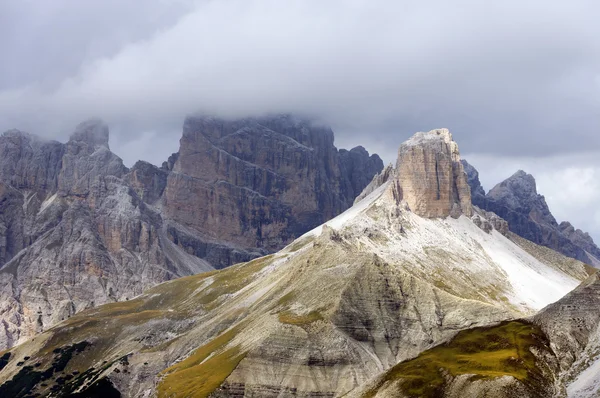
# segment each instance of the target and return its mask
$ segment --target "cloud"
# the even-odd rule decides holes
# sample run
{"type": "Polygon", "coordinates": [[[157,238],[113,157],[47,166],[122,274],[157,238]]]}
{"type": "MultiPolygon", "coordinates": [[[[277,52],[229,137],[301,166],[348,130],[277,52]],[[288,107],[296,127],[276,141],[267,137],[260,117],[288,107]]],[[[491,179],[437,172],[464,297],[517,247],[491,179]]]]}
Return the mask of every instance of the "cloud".
{"type": "MultiPolygon", "coordinates": [[[[63,140],[76,123],[93,115],[104,118],[112,128],[111,147],[131,165],[139,157],[159,164],[176,148],[184,115],[199,111],[231,116],[277,112],[292,112],[312,115],[333,125],[339,146],[363,145],[372,151],[380,151],[386,161],[394,161],[397,146],[414,132],[449,126],[464,152],[501,160],[518,158],[545,165],[534,172],[545,190],[544,176],[560,175],[573,190],[592,189],[579,199],[599,192],[584,170],[597,170],[597,160],[587,157],[586,165],[576,162],[577,154],[600,147],[600,28],[596,16],[600,14],[600,3],[590,0],[566,2],[540,0],[491,2],[471,0],[388,1],[378,0],[186,0],[178,1],[56,0],[49,3],[26,0],[0,4],[0,44],[5,62],[0,63],[0,130],[16,127],[63,140]],[[570,160],[559,171],[551,161],[558,158],[570,160]]],[[[565,204],[569,201],[557,195],[552,210],[576,213],[584,225],[589,225],[588,208],[565,204]]],[[[507,164],[502,167],[509,175],[515,170],[507,164]]]]}

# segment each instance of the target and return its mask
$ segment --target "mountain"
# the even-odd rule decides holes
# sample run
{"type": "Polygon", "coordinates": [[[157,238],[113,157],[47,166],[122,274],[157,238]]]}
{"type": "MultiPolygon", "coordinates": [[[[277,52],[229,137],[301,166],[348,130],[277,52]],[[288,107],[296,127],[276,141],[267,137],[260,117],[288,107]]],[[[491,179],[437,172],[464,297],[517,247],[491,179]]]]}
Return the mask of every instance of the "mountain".
{"type": "Polygon", "coordinates": [[[497,325],[461,331],[448,342],[426,351],[415,358],[398,364],[371,382],[352,392],[349,396],[392,397],[480,397],[499,398],[510,397],[537,398],[541,397],[554,398],[562,397],[583,398],[597,397],[600,393],[600,298],[600,280],[596,272],[574,290],[555,303],[551,304],[531,318],[503,322],[497,325]]]}
{"type": "Polygon", "coordinates": [[[279,249],[296,237],[349,207],[360,189],[383,167],[380,159],[361,148],[340,152],[334,147],[332,130],[287,115],[230,122],[209,118],[187,118],[179,152],[162,168],[140,161],[130,169],[124,166],[120,158],[110,151],[108,126],[98,120],[90,120],[79,125],[66,144],[46,140],[15,130],[4,133],[0,138],[0,348],[10,347],[87,308],[109,302],[126,300],[161,282],[249,260],[279,249]]]}
{"type": "Polygon", "coordinates": [[[298,236],[330,219],[351,206],[355,198],[377,173],[383,169],[383,163],[377,155],[370,155],[362,147],[338,151],[333,144],[334,138],[332,130],[288,115],[271,117],[252,118],[230,121],[209,117],[188,117],[185,122],[179,152],[173,155],[164,166],[168,171],[162,199],[166,216],[186,227],[195,234],[230,245],[235,253],[223,259],[221,255],[210,262],[218,268],[248,259],[247,255],[236,254],[251,251],[254,257],[257,248],[264,254],[278,250],[298,236]]]}
{"type": "Polygon", "coordinates": [[[507,221],[511,231],[526,239],[541,245],[548,247],[593,266],[600,267],[600,250],[587,233],[575,228],[568,222],[563,222],[559,225],[551,213],[544,197],[537,192],[536,182],[533,176],[521,170],[497,185],[486,194],[479,181],[479,175],[476,169],[463,159],[463,164],[468,176],[468,181],[471,188],[473,204],[487,211],[493,212],[507,221]]]}
{"type": "MultiPolygon", "coordinates": [[[[0,395],[23,396],[30,394],[61,396],[149,396],[170,397],[201,396],[330,397],[351,394],[372,385],[366,393],[377,393],[380,385],[371,383],[391,368],[467,331],[531,315],[565,295],[589,276],[590,269],[583,263],[493,228],[487,214],[470,206],[470,192],[457,147],[448,130],[443,129],[417,134],[400,147],[397,165],[376,177],[368,195],[342,214],[303,235],[277,253],[217,271],[182,278],[163,283],[130,300],[88,309],[5,353],[0,360],[0,395]]],[[[522,334],[528,331],[509,329],[522,334]]]]}
{"type": "Polygon", "coordinates": [[[146,205],[127,183],[128,171],[120,159],[108,149],[108,127],[95,120],[80,124],[66,144],[44,140],[15,130],[0,136],[0,204],[3,262],[0,271],[0,346],[9,347],[90,306],[133,297],[159,282],[212,269],[206,261],[191,255],[168,238],[165,224],[157,210],[146,205]]]}

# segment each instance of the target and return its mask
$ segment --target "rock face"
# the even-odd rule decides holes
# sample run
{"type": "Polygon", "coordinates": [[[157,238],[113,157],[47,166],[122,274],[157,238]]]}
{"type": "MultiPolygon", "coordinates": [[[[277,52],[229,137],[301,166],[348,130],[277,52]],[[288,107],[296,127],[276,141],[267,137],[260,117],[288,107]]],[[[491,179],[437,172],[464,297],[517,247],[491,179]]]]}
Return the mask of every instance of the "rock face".
{"type": "Polygon", "coordinates": [[[496,398],[512,397],[541,398],[569,397],[584,398],[598,397],[600,393],[600,362],[597,357],[600,350],[600,315],[597,310],[600,303],[600,280],[596,272],[574,290],[558,301],[549,305],[531,318],[501,323],[492,327],[478,328],[463,331],[444,344],[427,351],[415,359],[402,362],[363,387],[351,393],[349,397],[359,397],[368,392],[370,396],[383,397],[413,397],[415,388],[421,388],[419,396],[426,397],[474,398],[482,396],[496,398]]]}
{"type": "Polygon", "coordinates": [[[488,233],[493,230],[495,230],[506,236],[509,231],[508,223],[503,219],[497,216],[495,213],[483,211],[476,207],[474,209],[475,213],[472,218],[473,223],[483,230],[488,233]]]}
{"type": "Polygon", "coordinates": [[[400,146],[396,168],[396,175],[397,199],[406,201],[410,209],[418,215],[429,218],[443,218],[451,215],[456,218],[461,214],[472,216],[471,195],[465,172],[461,163],[458,146],[447,129],[439,129],[426,132],[419,132],[400,146]]]}
{"type": "Polygon", "coordinates": [[[570,397],[588,398],[597,397],[600,393],[600,363],[597,356],[600,351],[600,315],[598,311],[600,304],[600,280],[597,273],[589,278],[576,289],[559,301],[550,305],[533,318],[534,322],[539,325],[549,338],[559,363],[559,368],[555,376],[560,382],[563,388],[561,394],[567,392],[570,397]]]}
{"type": "MultiPolygon", "coordinates": [[[[333,144],[334,137],[330,128],[314,125],[307,121],[288,116],[277,116],[229,121],[208,117],[189,117],[185,122],[179,151],[165,166],[169,171],[163,205],[167,216],[207,239],[227,243],[240,254],[247,251],[267,253],[278,249],[296,237],[347,209],[362,190],[384,166],[377,154],[370,156],[362,147],[338,151],[333,144]]],[[[214,264],[217,268],[247,259],[239,256],[214,264]]]]}
{"type": "Polygon", "coordinates": [[[495,213],[508,222],[510,230],[524,238],[541,245],[554,249],[568,256],[594,266],[600,266],[600,250],[589,235],[575,228],[569,222],[564,222],[559,225],[549,209],[544,197],[537,192],[536,182],[533,176],[523,171],[519,171],[504,181],[497,185],[486,195],[479,181],[477,170],[463,159],[463,164],[468,176],[468,180],[471,187],[473,204],[487,211],[495,213]]]}
{"type": "Polygon", "coordinates": [[[45,140],[17,131],[10,131],[0,136],[0,351],[42,331],[84,309],[108,302],[125,300],[160,282],[245,261],[278,249],[295,237],[345,210],[373,176],[383,168],[377,155],[370,156],[361,148],[339,152],[333,145],[333,134],[329,128],[315,127],[289,116],[228,122],[222,120],[190,118],[186,121],[180,150],[161,168],[139,160],[130,171],[108,147],[109,128],[97,119],[79,124],[67,144],[45,140]]]}
{"type": "Polygon", "coordinates": [[[99,121],[93,120],[80,124],[66,144],[45,141],[13,130],[0,137],[0,267],[0,300],[1,306],[0,347],[9,347],[91,306],[132,297],[159,282],[211,269],[210,265],[201,259],[191,255],[168,239],[165,226],[159,213],[147,206],[126,181],[128,170],[108,148],[108,127],[99,121]]]}
{"type": "MultiPolygon", "coordinates": [[[[590,275],[584,264],[557,254],[553,257],[531,248],[527,251],[495,230],[483,231],[468,217],[424,218],[409,210],[404,202],[397,200],[396,178],[389,178],[349,210],[299,238],[279,252],[218,271],[166,282],[127,302],[109,304],[84,311],[10,351],[0,372],[0,396],[9,396],[17,389],[28,395],[68,395],[76,391],[87,397],[97,388],[127,396],[187,397],[192,396],[233,397],[316,397],[375,396],[381,386],[368,384],[374,378],[417,355],[477,326],[487,330],[500,321],[531,315],[563,296],[590,275]],[[563,272],[565,260],[569,262],[570,273],[563,272]],[[77,375],[70,379],[58,374],[77,375]]],[[[531,324],[511,324],[507,334],[491,333],[459,344],[467,355],[486,343],[498,351],[507,367],[526,377],[520,360],[529,358],[519,344],[514,348],[513,337],[523,338],[523,345],[532,339],[531,324]]],[[[440,373],[436,362],[415,370],[432,369],[432,376],[444,382],[450,375],[440,373]]],[[[518,396],[522,390],[513,379],[506,380],[506,388],[518,396]]],[[[488,393],[485,385],[470,394],[475,397],[488,393]]],[[[483,381],[496,370],[488,368],[483,381]]],[[[484,354],[472,359],[489,360],[484,354]]],[[[443,360],[457,358],[445,354],[443,360]]],[[[415,393],[410,396],[429,396],[415,393]]]]}

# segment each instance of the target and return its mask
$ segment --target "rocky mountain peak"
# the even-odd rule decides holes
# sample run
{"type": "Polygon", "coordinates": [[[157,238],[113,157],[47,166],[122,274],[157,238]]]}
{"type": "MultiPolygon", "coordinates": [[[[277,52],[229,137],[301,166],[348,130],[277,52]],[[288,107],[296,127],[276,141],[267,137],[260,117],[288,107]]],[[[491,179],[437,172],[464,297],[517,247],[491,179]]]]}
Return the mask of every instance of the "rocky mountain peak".
{"type": "Polygon", "coordinates": [[[523,199],[528,198],[536,198],[538,195],[535,178],[521,169],[510,177],[494,187],[489,194],[493,197],[514,197],[523,199]]]}
{"type": "Polygon", "coordinates": [[[396,200],[404,200],[412,211],[418,215],[429,218],[443,218],[449,216],[457,217],[464,214],[470,217],[472,213],[471,194],[465,171],[461,162],[458,146],[448,129],[437,129],[427,132],[419,132],[400,146],[396,166],[396,200]]]}
{"type": "Polygon", "coordinates": [[[567,256],[595,266],[600,266],[600,250],[588,234],[574,227],[568,222],[563,222],[559,225],[550,210],[543,195],[538,194],[535,178],[521,169],[504,181],[498,184],[486,195],[481,187],[476,169],[464,160],[462,162],[468,176],[468,180],[472,194],[472,200],[474,205],[486,211],[495,213],[507,222],[511,231],[524,238],[536,243],[558,251],[567,256]]]}
{"type": "Polygon", "coordinates": [[[69,143],[86,144],[92,149],[99,147],[104,147],[109,150],[109,130],[107,125],[102,120],[93,118],[80,123],[70,137],[69,143]]]}

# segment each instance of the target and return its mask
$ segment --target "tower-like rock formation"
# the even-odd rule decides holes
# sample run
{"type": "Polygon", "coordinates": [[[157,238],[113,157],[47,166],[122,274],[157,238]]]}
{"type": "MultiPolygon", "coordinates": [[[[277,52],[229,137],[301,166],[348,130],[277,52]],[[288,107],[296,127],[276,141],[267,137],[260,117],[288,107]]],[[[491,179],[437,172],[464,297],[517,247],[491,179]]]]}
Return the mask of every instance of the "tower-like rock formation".
{"type": "Polygon", "coordinates": [[[383,161],[376,155],[371,155],[361,146],[347,151],[334,147],[334,135],[331,128],[289,115],[276,115],[232,120],[201,116],[190,116],[185,121],[179,151],[162,166],[169,171],[162,205],[166,216],[207,241],[227,243],[230,249],[207,255],[214,267],[219,268],[248,259],[248,252],[263,254],[277,250],[297,237],[346,210],[374,176],[383,169],[383,161]]]}
{"type": "Polygon", "coordinates": [[[404,200],[412,212],[420,216],[430,218],[458,217],[463,214],[471,218],[472,214],[471,194],[466,174],[460,160],[458,146],[448,129],[438,129],[427,132],[419,132],[399,147],[396,169],[395,194],[397,201],[404,200]]]}

